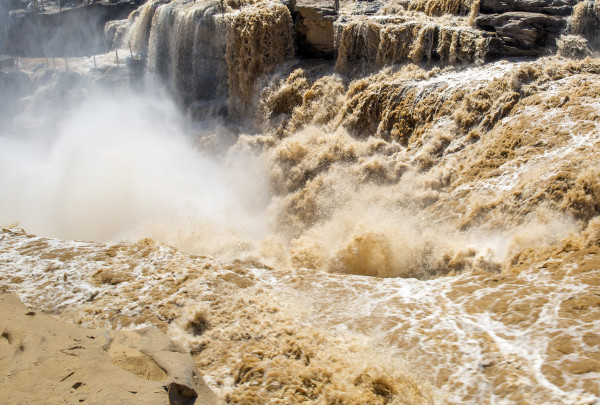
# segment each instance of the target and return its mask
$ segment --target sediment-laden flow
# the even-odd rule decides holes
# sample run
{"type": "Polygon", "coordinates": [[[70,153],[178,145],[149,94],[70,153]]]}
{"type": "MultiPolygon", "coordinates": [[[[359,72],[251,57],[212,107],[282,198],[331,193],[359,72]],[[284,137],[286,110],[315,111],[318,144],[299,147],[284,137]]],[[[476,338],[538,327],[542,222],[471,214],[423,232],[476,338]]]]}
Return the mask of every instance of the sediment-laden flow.
{"type": "Polygon", "coordinates": [[[91,326],[133,327],[150,324],[159,326],[188,344],[208,382],[230,402],[299,401],[335,403],[386,403],[407,398],[406,403],[457,402],[484,403],[501,399],[510,402],[587,403],[598,396],[598,254],[598,180],[596,164],[598,149],[598,61],[549,58],[535,62],[503,62],[465,69],[427,70],[413,66],[387,70],[350,82],[317,67],[277,74],[263,91],[258,108],[263,134],[242,136],[224,159],[238,159],[250,150],[262,163],[273,194],[263,203],[269,230],[249,238],[217,221],[207,227],[200,213],[186,212],[188,226],[173,232],[141,226],[142,233],[189,250],[222,258],[192,256],[150,241],[104,245],[34,237],[13,229],[2,231],[3,289],[18,293],[24,301],[91,326]]]}
{"type": "Polygon", "coordinates": [[[176,96],[186,105],[199,99],[210,100],[229,97],[230,109],[240,116],[247,113],[245,106],[251,101],[255,80],[262,74],[293,57],[292,22],[288,9],[280,3],[243,1],[221,1],[207,0],[196,2],[173,1],[166,4],[159,0],[155,0],[147,3],[129,17],[129,22],[116,24],[125,27],[117,34],[107,33],[118,46],[129,47],[137,53],[147,53],[149,70],[165,78],[176,96]]]}
{"type": "MultiPolygon", "coordinates": [[[[200,136],[184,136],[180,117],[161,92],[159,104],[149,95],[110,98],[111,110],[99,102],[73,108],[93,87],[75,90],[100,80],[89,59],[82,62],[77,86],[68,80],[77,70],[61,73],[47,67],[31,74],[41,87],[24,103],[35,108],[61,92],[77,100],[52,113],[61,120],[50,140],[52,159],[27,166],[26,149],[10,136],[0,140],[20,153],[0,155],[0,183],[7,192],[0,195],[0,283],[2,290],[16,293],[26,303],[88,326],[131,328],[153,324],[186,345],[210,386],[230,403],[574,403],[595,403],[600,395],[600,221],[600,102],[599,59],[570,60],[555,56],[529,61],[483,62],[489,37],[469,27],[467,16],[478,9],[474,2],[430,2],[390,5],[371,19],[349,17],[336,22],[337,63],[293,62],[291,16],[285,6],[268,3],[149,3],[114,31],[138,53],[147,49],[149,68],[166,78],[171,91],[193,100],[204,97],[198,92],[228,84],[208,98],[228,97],[231,117],[248,124],[225,151],[219,147],[226,129],[216,122],[203,122],[200,136]],[[71,172],[88,174],[95,182],[84,197],[76,191],[83,182],[71,172]],[[104,126],[88,118],[91,110],[115,118],[116,124],[104,126]],[[49,209],[27,211],[27,196],[49,203],[49,209]],[[83,122],[96,123],[96,131],[80,131],[83,122]],[[79,221],[71,221],[63,206],[71,207],[79,221]],[[212,87],[203,87],[201,75],[213,78],[212,87]],[[39,211],[54,214],[41,225],[39,211]],[[9,224],[20,222],[37,237],[9,224]],[[60,185],[59,199],[47,185],[60,185]],[[104,139],[119,147],[100,147],[104,139]],[[26,183],[28,195],[16,192],[26,183]]],[[[585,35],[581,15],[593,16],[593,5],[577,6],[568,35],[585,35]]]]}
{"type": "Polygon", "coordinates": [[[279,192],[278,221],[292,238],[292,258],[299,265],[345,272],[383,276],[414,275],[427,278],[427,268],[434,273],[463,269],[468,260],[483,261],[492,268],[505,265],[506,258],[534,240],[556,241],[575,229],[584,229],[590,219],[597,215],[594,186],[589,183],[595,169],[588,159],[596,153],[597,112],[594,95],[596,62],[569,62],[550,59],[543,62],[516,64],[499,63],[461,71],[425,71],[414,67],[385,71],[350,83],[346,88],[336,75],[320,77],[311,86],[306,72],[296,71],[287,79],[278,81],[265,94],[264,110],[278,126],[272,135],[245,138],[241,140],[265,145],[270,163],[273,188],[279,192]],[[515,236],[539,227],[540,235],[515,236]],[[494,233],[503,234],[504,246],[496,245],[494,233]],[[478,240],[483,244],[474,248],[470,241],[478,240]],[[428,233],[434,223],[436,232],[428,233]],[[531,173],[544,173],[537,178],[531,173]]]}
{"type": "Polygon", "coordinates": [[[435,22],[426,20],[421,21],[408,17],[396,17],[384,18],[373,21],[358,20],[358,21],[341,22],[337,28],[338,36],[336,40],[339,44],[338,49],[337,70],[345,73],[351,65],[359,63],[378,68],[388,65],[410,62],[416,63],[427,62],[435,62],[443,64],[464,64],[482,62],[487,52],[488,34],[462,26],[445,26],[435,22]]]}

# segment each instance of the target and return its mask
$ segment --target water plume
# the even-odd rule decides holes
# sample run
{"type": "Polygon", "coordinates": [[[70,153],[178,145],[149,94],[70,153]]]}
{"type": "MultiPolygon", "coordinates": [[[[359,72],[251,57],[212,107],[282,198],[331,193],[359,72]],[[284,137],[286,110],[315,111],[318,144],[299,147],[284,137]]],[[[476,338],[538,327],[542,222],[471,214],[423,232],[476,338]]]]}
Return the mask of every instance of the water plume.
{"type": "Polygon", "coordinates": [[[590,48],[587,40],[578,35],[561,35],[557,40],[557,54],[561,56],[569,58],[580,59],[592,56],[592,51],[590,48]]]}
{"type": "Polygon", "coordinates": [[[413,65],[391,68],[345,84],[338,75],[320,75],[296,68],[287,78],[279,76],[262,92],[262,125],[272,133],[239,140],[264,150],[270,170],[270,184],[277,195],[270,208],[278,226],[290,240],[290,254],[293,265],[337,272],[381,276],[426,278],[479,267],[495,271],[510,267],[510,256],[536,243],[553,244],[577,230],[595,215],[595,189],[574,150],[595,132],[593,108],[588,106],[593,85],[587,79],[569,91],[560,72],[564,69],[586,76],[598,68],[586,62],[550,62],[545,66],[524,63],[516,66],[498,63],[495,72],[488,67],[459,71],[426,70],[413,65]],[[540,108],[553,108],[553,118],[546,122],[532,121],[527,111],[540,108]],[[540,138],[551,126],[560,129],[540,146],[540,138]],[[556,178],[548,174],[534,180],[536,173],[546,170],[560,177],[562,186],[556,188],[556,178]],[[489,76],[475,81],[478,69],[485,69],[489,76]],[[576,130],[570,128],[573,113],[579,122],[576,130]],[[562,92],[540,90],[560,86],[562,92]],[[528,156],[528,165],[522,164],[522,156],[528,156]],[[439,231],[430,235],[431,227],[439,231]]]}
{"type": "Polygon", "coordinates": [[[56,133],[49,139],[42,129],[38,134],[25,139],[8,136],[2,136],[0,182],[4,191],[0,200],[1,223],[6,224],[18,221],[21,225],[40,233],[71,239],[104,240],[134,239],[146,236],[208,254],[247,250],[266,228],[266,222],[261,225],[260,207],[268,197],[268,191],[261,179],[260,164],[251,156],[239,154],[229,156],[229,162],[215,159],[197,149],[191,136],[185,135],[183,120],[172,103],[161,94],[134,95],[126,91],[115,94],[99,93],[68,113],[57,126],[56,133]],[[248,234],[246,242],[231,235],[248,234]],[[46,141],[40,144],[39,139],[44,137],[46,141]],[[248,169],[253,175],[247,178],[248,169]]]}
{"type": "Polygon", "coordinates": [[[424,279],[448,271],[444,266],[444,255],[448,254],[445,238],[440,232],[434,233],[422,228],[406,214],[373,208],[365,212],[363,206],[357,204],[335,214],[330,220],[321,225],[317,225],[292,242],[292,259],[295,265],[302,267],[326,269],[331,272],[379,277],[415,277],[424,279]],[[360,212],[360,220],[355,216],[360,212]]]}

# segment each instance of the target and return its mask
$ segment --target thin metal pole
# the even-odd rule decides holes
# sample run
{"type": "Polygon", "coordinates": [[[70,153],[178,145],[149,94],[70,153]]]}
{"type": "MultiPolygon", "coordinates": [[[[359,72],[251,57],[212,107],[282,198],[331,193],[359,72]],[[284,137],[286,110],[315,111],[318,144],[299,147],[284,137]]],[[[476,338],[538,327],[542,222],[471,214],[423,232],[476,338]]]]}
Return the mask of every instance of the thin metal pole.
{"type": "Polygon", "coordinates": [[[96,59],[94,54],[93,56],[94,66],[94,70],[98,69],[97,68],[96,59]]]}
{"type": "Polygon", "coordinates": [[[119,67],[120,66],[118,54],[118,50],[115,49],[115,53],[116,57],[117,67],[119,67]]]}

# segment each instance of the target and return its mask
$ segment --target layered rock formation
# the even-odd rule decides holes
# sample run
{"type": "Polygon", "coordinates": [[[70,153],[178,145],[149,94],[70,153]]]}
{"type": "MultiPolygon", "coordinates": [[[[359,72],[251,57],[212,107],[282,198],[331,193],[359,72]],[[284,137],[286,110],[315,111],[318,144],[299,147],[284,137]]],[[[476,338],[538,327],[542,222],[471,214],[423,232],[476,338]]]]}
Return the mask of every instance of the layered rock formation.
{"type": "Polygon", "coordinates": [[[103,36],[105,24],[109,21],[124,18],[140,4],[134,1],[122,2],[115,2],[103,1],[84,5],[79,7],[60,9],[51,3],[45,10],[30,8],[18,9],[18,7],[26,7],[24,3],[16,2],[7,5],[0,16],[3,20],[5,49],[0,49],[0,51],[13,55],[33,57],[59,57],[89,55],[103,51],[103,36]]]}
{"type": "MultiPolygon", "coordinates": [[[[379,68],[386,65],[407,63],[450,64],[471,64],[502,57],[545,55],[556,50],[558,37],[567,31],[586,37],[592,47],[596,47],[594,29],[600,22],[594,3],[571,0],[452,0],[411,0],[388,3],[362,0],[358,1],[291,0],[286,2],[287,9],[279,2],[210,1],[151,1],[130,15],[128,20],[120,20],[136,7],[134,2],[96,3],[59,12],[26,10],[13,10],[26,4],[15,0],[2,6],[1,10],[6,23],[4,33],[7,54],[30,56],[61,56],[91,54],[103,49],[104,45],[115,47],[130,47],[136,52],[148,55],[148,68],[163,76],[186,106],[201,100],[225,100],[234,95],[248,105],[253,84],[259,76],[294,57],[335,59],[337,71],[344,73],[357,66],[379,68]],[[106,25],[107,40],[103,46],[100,33],[106,25]]],[[[229,108],[240,113],[245,109],[230,99],[229,108]]]]}
{"type": "Polygon", "coordinates": [[[563,31],[567,25],[568,19],[572,12],[576,1],[512,1],[482,0],[480,7],[480,16],[476,19],[475,23],[478,28],[495,33],[500,40],[499,45],[489,56],[539,56],[552,51],[556,49],[556,39],[563,31]]]}
{"type": "Polygon", "coordinates": [[[334,10],[334,2],[325,2],[317,0],[299,0],[288,5],[294,18],[294,26],[299,55],[300,57],[332,59],[335,55],[334,34],[334,23],[337,18],[337,10],[334,10]]]}
{"type": "Polygon", "coordinates": [[[359,58],[368,63],[390,63],[434,61],[445,63],[469,63],[477,61],[483,55],[487,60],[499,57],[526,56],[540,56],[556,49],[556,40],[566,27],[577,0],[553,0],[521,1],[483,0],[479,2],[455,1],[446,2],[418,0],[399,2],[392,8],[379,2],[343,3],[338,13],[333,7],[333,2],[320,2],[313,0],[298,0],[289,6],[295,18],[295,27],[298,38],[299,55],[313,57],[333,57],[339,55],[338,63],[356,62],[359,58]],[[406,51],[396,51],[396,56],[388,60],[377,56],[379,44],[389,38],[390,30],[399,41],[398,47],[413,48],[406,51]],[[357,56],[347,61],[348,49],[343,49],[348,43],[348,36],[360,37],[366,48],[354,50],[357,56]],[[457,46],[471,49],[471,55],[449,57],[445,48],[452,48],[457,46]],[[425,53],[416,52],[417,47],[412,47],[417,40],[426,43],[425,53]],[[454,37],[455,44],[448,44],[448,37],[454,37]],[[479,45],[472,42],[474,37],[479,38],[479,45]],[[462,41],[456,37],[466,37],[462,41]]]}
{"type": "Polygon", "coordinates": [[[125,20],[113,22],[107,25],[107,42],[115,47],[130,47],[136,52],[148,55],[148,69],[161,75],[184,105],[214,113],[227,107],[231,117],[241,117],[254,108],[256,101],[252,96],[259,77],[296,58],[334,60],[337,73],[350,74],[358,69],[372,71],[389,65],[409,63],[436,65],[476,64],[504,57],[537,57],[555,52],[558,45],[567,49],[578,48],[563,53],[575,56],[589,55],[588,41],[593,46],[595,29],[600,23],[594,4],[569,0],[481,0],[416,0],[391,2],[359,1],[290,0],[285,2],[222,1],[208,0],[193,2],[178,0],[170,1],[150,1],[125,20]],[[561,35],[571,32],[581,37],[561,39],[561,35]]]}

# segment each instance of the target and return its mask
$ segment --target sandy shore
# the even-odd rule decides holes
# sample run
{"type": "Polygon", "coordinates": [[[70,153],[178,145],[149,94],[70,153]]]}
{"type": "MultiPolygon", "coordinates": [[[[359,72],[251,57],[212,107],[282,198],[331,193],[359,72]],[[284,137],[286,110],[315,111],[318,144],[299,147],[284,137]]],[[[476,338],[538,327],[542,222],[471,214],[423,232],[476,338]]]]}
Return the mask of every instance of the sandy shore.
{"type": "Polygon", "coordinates": [[[83,328],[28,309],[14,295],[4,294],[0,296],[0,396],[5,403],[18,404],[92,403],[121,404],[139,403],[148,404],[217,404],[221,403],[204,382],[190,355],[158,331],[150,328],[134,332],[83,328]]]}

